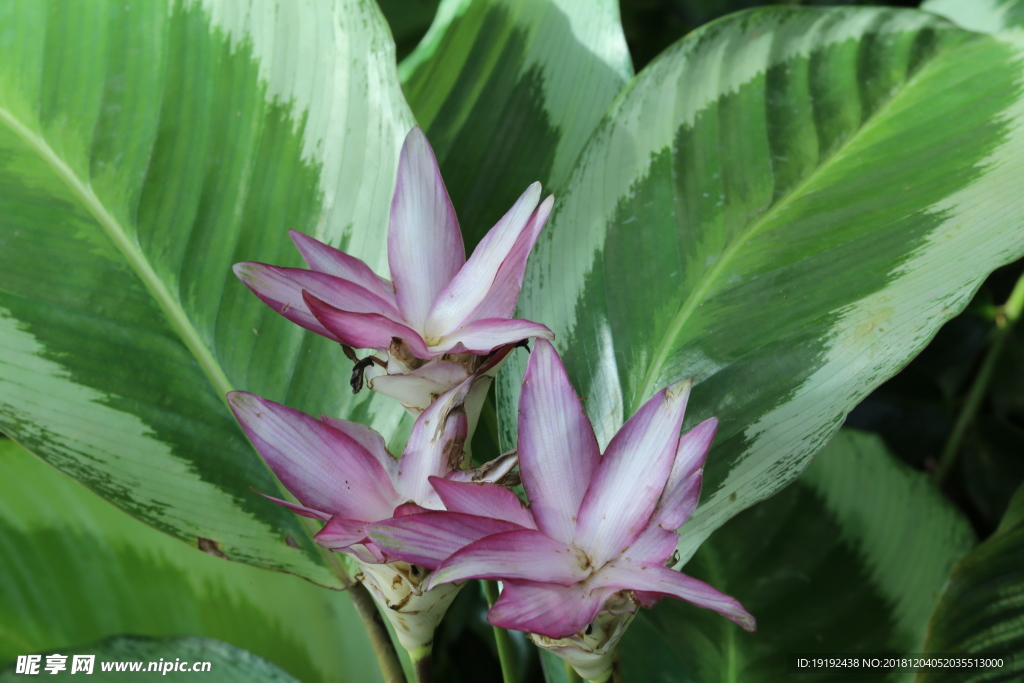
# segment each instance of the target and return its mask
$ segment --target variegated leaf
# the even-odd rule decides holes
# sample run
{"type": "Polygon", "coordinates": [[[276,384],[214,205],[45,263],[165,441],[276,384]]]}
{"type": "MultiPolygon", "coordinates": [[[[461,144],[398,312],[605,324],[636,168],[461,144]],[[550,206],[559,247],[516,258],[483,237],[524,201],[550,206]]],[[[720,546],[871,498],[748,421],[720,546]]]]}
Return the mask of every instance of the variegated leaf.
{"type": "Polygon", "coordinates": [[[633,74],[615,0],[444,0],[422,43],[400,65],[403,87],[416,118],[427,133],[436,152],[469,248],[476,243],[530,183],[540,180],[548,191],[558,192],[597,121],[633,74]]]}
{"type": "Polygon", "coordinates": [[[928,0],[922,4],[921,8],[947,18],[963,27],[974,31],[994,33],[1013,28],[1024,28],[1024,3],[1019,0],[928,0]]]}
{"type": "Polygon", "coordinates": [[[340,582],[293,513],[262,500],[252,489],[274,493],[277,485],[230,415],[222,399],[229,389],[245,389],[305,410],[355,417],[391,434],[402,417],[401,408],[363,394],[354,400],[346,387],[351,366],[335,346],[288,323],[254,298],[229,270],[241,259],[300,266],[286,230],[299,229],[349,251],[384,272],[386,227],[399,147],[413,121],[400,92],[388,28],[371,0],[316,0],[307,3],[219,0],[49,2],[38,0],[7,0],[0,10],[0,430],[136,517],[191,544],[212,547],[232,559],[296,573],[335,587],[340,582]]]}
{"type": "MultiPolygon", "coordinates": [[[[691,33],[639,74],[602,121],[581,155],[529,266],[518,314],[549,324],[603,444],[651,394],[681,377],[697,378],[686,424],[717,416],[722,425],[707,462],[701,506],[680,533],[683,560],[721,523],[793,480],[841,424],[847,411],[924,347],[941,324],[962,309],[988,272],[1024,254],[1024,40],[1014,34],[991,36],[969,33],[926,12],[877,8],[769,8],[731,15],[691,33]]],[[[513,442],[518,386],[516,372],[508,371],[500,382],[499,407],[506,443],[513,442]]]]}
{"type": "MultiPolygon", "coordinates": [[[[192,552],[173,539],[132,518],[6,439],[0,443],[0,564],[0,669],[14,663],[18,655],[45,652],[69,654],[67,649],[121,634],[156,637],[187,634],[217,639],[255,653],[302,680],[363,681],[379,680],[375,659],[358,615],[345,592],[324,590],[300,578],[229,562],[201,552],[192,552]]],[[[83,647],[85,653],[100,653],[83,647]]]]}

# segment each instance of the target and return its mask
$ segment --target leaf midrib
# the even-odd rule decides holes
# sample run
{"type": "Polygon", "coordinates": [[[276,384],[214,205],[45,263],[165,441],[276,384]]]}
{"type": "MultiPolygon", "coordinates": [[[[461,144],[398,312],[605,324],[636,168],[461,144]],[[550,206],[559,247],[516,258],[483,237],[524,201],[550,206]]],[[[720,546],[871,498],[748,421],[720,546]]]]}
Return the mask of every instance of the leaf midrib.
{"type": "Polygon", "coordinates": [[[922,65],[886,100],[843,142],[830,154],[820,161],[817,167],[785,193],[763,213],[750,223],[747,227],[722,253],[711,268],[707,270],[690,294],[684,301],[679,311],[672,321],[644,375],[644,379],[638,392],[634,394],[631,414],[636,412],[653,391],[659,373],[670,355],[673,344],[678,338],[681,331],[725,266],[738,251],[779,213],[781,207],[785,206],[837,160],[868,129],[902,96],[906,93],[939,55],[938,52],[922,65]]]}
{"type": "Polygon", "coordinates": [[[226,394],[234,388],[223,370],[176,298],[161,279],[146,258],[137,242],[133,241],[123,227],[106,208],[93,191],[90,184],[81,180],[74,172],[54,151],[42,137],[23,124],[6,108],[0,106],[0,120],[29,146],[34,149],[79,200],[124,257],[162,310],[173,328],[200,366],[226,406],[226,394]]]}
{"type": "MultiPolygon", "coordinates": [[[[81,181],[67,164],[63,162],[43,138],[24,125],[5,107],[0,107],[0,120],[42,157],[86,208],[135,271],[140,280],[155,299],[173,328],[200,366],[225,407],[229,409],[226,396],[234,387],[178,301],[157,274],[136,243],[130,238],[124,228],[110,213],[92,190],[89,183],[81,181]]],[[[316,545],[318,555],[328,570],[345,584],[349,582],[349,574],[336,555],[316,545]]],[[[304,524],[303,529],[311,536],[311,529],[304,524]]],[[[258,460],[271,471],[263,459],[258,460]]]]}

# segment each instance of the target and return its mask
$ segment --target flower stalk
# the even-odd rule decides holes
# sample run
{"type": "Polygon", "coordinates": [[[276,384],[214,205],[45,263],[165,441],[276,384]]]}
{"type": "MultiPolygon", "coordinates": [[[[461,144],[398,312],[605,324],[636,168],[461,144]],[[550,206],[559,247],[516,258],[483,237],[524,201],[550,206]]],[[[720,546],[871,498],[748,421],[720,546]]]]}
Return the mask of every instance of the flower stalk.
{"type": "Polygon", "coordinates": [[[433,660],[430,648],[425,648],[414,652],[410,651],[410,655],[412,659],[414,671],[414,679],[416,683],[433,683],[433,660]]]}
{"type": "Polygon", "coordinates": [[[989,349],[977,374],[942,452],[933,476],[936,485],[941,486],[951,471],[961,448],[962,441],[980,406],[993,376],[997,364],[1017,322],[1024,311],[1024,275],[1017,282],[1009,297],[996,318],[997,331],[992,345],[989,349]]]}
{"type": "Polygon", "coordinates": [[[348,588],[348,593],[364,625],[383,677],[386,683],[405,683],[405,676],[399,657],[383,619],[367,589],[360,583],[355,583],[348,588]]]}
{"type": "MultiPolygon", "coordinates": [[[[492,627],[502,673],[503,683],[516,683],[517,679],[513,647],[507,630],[497,626],[492,627]]],[[[481,588],[489,607],[493,607],[499,596],[499,592],[497,582],[491,581],[480,581],[481,588]]]]}

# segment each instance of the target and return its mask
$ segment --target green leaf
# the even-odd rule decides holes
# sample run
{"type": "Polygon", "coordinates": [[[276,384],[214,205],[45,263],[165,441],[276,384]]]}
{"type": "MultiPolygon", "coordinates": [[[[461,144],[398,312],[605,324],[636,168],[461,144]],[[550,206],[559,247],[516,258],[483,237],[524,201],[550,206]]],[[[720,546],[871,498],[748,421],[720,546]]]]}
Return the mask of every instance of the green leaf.
{"type": "MultiPolygon", "coordinates": [[[[163,639],[152,639],[121,635],[101,642],[49,653],[67,657],[60,662],[65,668],[58,673],[46,671],[47,658],[43,657],[38,672],[47,676],[47,681],[82,675],[84,671],[72,672],[73,655],[95,655],[90,680],[122,680],[133,664],[140,664],[138,671],[147,672],[151,663],[155,672],[160,672],[162,681],[192,681],[196,675],[208,672],[224,683],[245,683],[250,681],[258,683],[298,683],[296,679],[272,664],[246,651],[216,640],[189,636],[163,639]],[[114,665],[111,671],[102,671],[103,662],[125,665],[119,672],[114,665]],[[181,665],[190,667],[182,671],[168,668],[181,665]],[[197,664],[200,668],[194,671],[190,669],[197,664]]],[[[0,673],[0,681],[14,682],[25,680],[13,666],[0,673]]]]}
{"type": "Polygon", "coordinates": [[[58,650],[124,633],[152,636],[191,634],[215,638],[259,654],[303,680],[379,680],[376,663],[358,615],[345,593],[326,590],[294,576],[270,572],[190,550],[118,510],[4,438],[0,448],[0,567],[0,669],[15,660],[16,655],[58,650]]]}
{"type": "Polygon", "coordinates": [[[0,430],[137,518],[195,545],[208,538],[230,559],[297,573],[327,585],[340,585],[295,514],[262,500],[253,490],[275,493],[278,485],[235,423],[222,398],[232,388],[249,390],[304,410],[356,417],[389,435],[405,412],[365,394],[353,399],[345,387],[350,366],[336,346],[290,324],[262,304],[230,273],[233,262],[251,260],[297,266],[301,262],[286,233],[291,227],[310,233],[384,270],[386,223],[400,143],[412,122],[397,81],[388,29],[372,1],[356,0],[293,2],[140,2],[104,0],[83,3],[25,0],[0,6],[0,153],[0,430]]]}
{"type": "Polygon", "coordinates": [[[443,0],[428,34],[400,66],[404,90],[419,124],[425,129],[437,156],[469,248],[475,245],[532,182],[540,180],[549,191],[560,188],[594,126],[633,74],[616,0],[443,0]]]}
{"type": "MultiPolygon", "coordinates": [[[[684,561],[717,526],[795,478],[866,393],[904,366],[951,316],[964,307],[987,273],[1024,253],[1024,126],[1022,42],[1016,35],[984,36],[969,33],[915,10],[772,8],[731,15],[692,33],[640,74],[606,116],[585,148],[530,263],[518,314],[548,324],[603,444],[655,392],[681,377],[696,377],[686,426],[716,415],[722,424],[707,461],[702,504],[683,530],[680,551],[684,561]]],[[[515,360],[498,387],[503,442],[513,443],[518,387],[515,360]]]]}
{"type": "Polygon", "coordinates": [[[991,671],[952,672],[936,670],[923,673],[916,679],[922,683],[949,681],[964,683],[976,681],[1006,681],[1019,680],[1020,672],[1024,671],[1024,486],[1020,486],[1014,496],[996,532],[954,567],[949,582],[929,623],[925,653],[959,653],[983,656],[1013,656],[1016,674],[1006,671],[995,673],[991,671]]]}
{"type": "MultiPolygon", "coordinates": [[[[787,653],[832,652],[850,654],[921,652],[927,620],[953,564],[973,547],[973,534],[965,518],[936,491],[926,475],[910,469],[886,452],[878,436],[842,429],[796,483],[731,520],[712,535],[683,570],[737,598],[758,620],[757,633],[749,634],[714,613],[676,600],[664,600],[652,610],[642,610],[627,632],[622,645],[624,679],[653,682],[749,682],[866,680],[862,672],[832,671],[798,675],[787,673],[787,653]]],[[[869,680],[904,680],[909,675],[899,672],[869,680]]]]}
{"type": "Polygon", "coordinates": [[[921,4],[921,8],[947,18],[965,28],[970,30],[988,33],[996,33],[1007,29],[1024,27],[1024,3],[1020,0],[929,0],[921,4]]]}

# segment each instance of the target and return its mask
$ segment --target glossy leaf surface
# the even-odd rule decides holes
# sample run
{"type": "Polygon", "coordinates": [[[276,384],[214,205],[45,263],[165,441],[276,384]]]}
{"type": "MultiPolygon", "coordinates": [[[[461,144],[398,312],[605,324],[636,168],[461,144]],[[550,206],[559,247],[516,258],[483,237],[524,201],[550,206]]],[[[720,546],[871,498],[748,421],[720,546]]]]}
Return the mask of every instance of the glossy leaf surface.
{"type": "Polygon", "coordinates": [[[996,533],[957,564],[929,624],[926,652],[941,653],[955,652],[990,657],[1014,658],[1014,670],[994,672],[931,672],[921,674],[917,679],[922,682],[953,681],[1015,681],[1024,673],[1024,485],[1016,493],[996,533]]]}
{"type": "Polygon", "coordinates": [[[345,249],[386,273],[386,225],[399,145],[412,123],[397,82],[390,36],[375,4],[364,0],[322,0],[298,5],[288,2],[46,2],[28,0],[0,5],[0,430],[146,523],[196,545],[206,538],[232,559],[297,573],[325,584],[340,585],[295,515],[262,499],[250,489],[273,493],[277,485],[228,412],[222,398],[232,388],[249,390],[304,410],[354,417],[391,434],[402,415],[401,409],[364,393],[354,400],[346,387],[351,365],[335,346],[290,324],[259,302],[230,272],[231,264],[245,259],[300,266],[286,230],[296,228],[345,249]]]}
{"type": "MultiPolygon", "coordinates": [[[[148,673],[150,663],[161,665],[152,674],[158,670],[163,681],[191,681],[197,676],[210,675],[225,683],[295,683],[299,680],[265,660],[234,646],[211,639],[187,636],[162,639],[152,639],[129,636],[117,636],[100,642],[69,649],[59,649],[51,654],[66,656],[63,670],[50,672],[45,669],[49,659],[42,657],[39,673],[47,676],[47,680],[80,680],[82,675],[89,675],[91,681],[112,681],[123,680],[133,664],[141,664],[139,671],[148,673]],[[83,671],[72,672],[73,655],[95,655],[93,671],[87,674],[83,671]],[[189,667],[199,664],[200,670],[163,671],[164,662],[176,665],[183,663],[189,667]],[[102,662],[125,664],[122,670],[102,671],[102,662]]],[[[0,673],[0,681],[16,682],[24,679],[24,674],[18,674],[14,666],[0,673]]]]}
{"type": "Polygon", "coordinates": [[[425,39],[400,65],[403,87],[414,114],[433,145],[465,236],[467,248],[472,248],[532,181],[542,181],[546,194],[559,190],[589,135],[611,102],[633,75],[616,0],[444,0],[425,39]]]}
{"type": "Polygon", "coordinates": [[[641,611],[624,638],[622,652],[625,679],[657,682],[782,681],[906,680],[911,676],[903,671],[875,677],[845,670],[791,674],[787,672],[787,653],[904,654],[921,652],[927,622],[953,564],[971,549],[975,538],[965,518],[936,491],[925,474],[911,470],[886,452],[879,437],[844,429],[833,439],[796,483],[733,519],[712,535],[683,570],[738,598],[758,620],[758,632],[749,635],[717,615],[682,602],[666,600],[651,610],[641,611]]]}
{"type": "MultiPolygon", "coordinates": [[[[684,561],[710,532],[744,508],[772,494],[799,474],[861,398],[920,351],[942,323],[961,309],[987,273],[1024,253],[1024,141],[1023,44],[1015,35],[989,36],[968,33],[924,12],[914,10],[777,8],[732,14],[687,36],[637,77],[588,141],[530,264],[518,313],[549,325],[602,443],[654,392],[683,377],[696,377],[686,426],[715,415],[722,422],[707,462],[701,506],[681,532],[684,561]]],[[[503,378],[498,405],[506,443],[513,441],[518,385],[511,370],[503,378]]]]}
{"type": "Polygon", "coordinates": [[[294,576],[264,571],[194,551],[121,512],[75,482],[35,458],[5,438],[0,447],[0,566],[0,669],[15,661],[16,655],[53,651],[94,642],[116,634],[163,636],[189,634],[214,638],[254,652],[303,680],[378,681],[376,663],[359,618],[345,593],[326,590],[294,576]]]}

